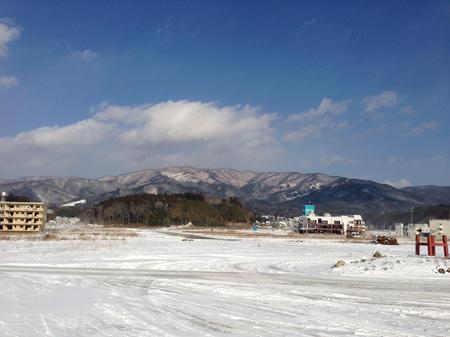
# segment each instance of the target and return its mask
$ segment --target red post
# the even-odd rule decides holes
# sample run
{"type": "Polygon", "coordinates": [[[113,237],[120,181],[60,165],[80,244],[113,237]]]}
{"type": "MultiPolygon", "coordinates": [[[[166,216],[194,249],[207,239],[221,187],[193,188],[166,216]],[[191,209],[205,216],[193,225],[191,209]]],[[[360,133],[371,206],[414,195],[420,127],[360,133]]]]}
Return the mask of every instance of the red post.
{"type": "Polygon", "coordinates": [[[444,251],[444,255],[447,259],[449,256],[448,238],[447,235],[442,235],[442,243],[439,243],[441,242],[436,243],[436,236],[432,235],[427,236],[427,242],[420,242],[420,235],[416,235],[415,237],[416,241],[415,252],[416,250],[416,255],[420,255],[420,246],[422,246],[426,245],[427,247],[427,252],[429,256],[436,256],[436,247],[438,246],[442,246],[444,251]]]}
{"type": "Polygon", "coordinates": [[[417,235],[415,235],[416,245],[415,247],[416,255],[420,255],[420,235],[415,234],[417,235]]]}
{"type": "Polygon", "coordinates": [[[442,235],[443,243],[444,254],[448,259],[449,255],[448,242],[447,235],[442,235]]]}
{"type": "Polygon", "coordinates": [[[435,239],[436,239],[434,235],[429,235],[431,236],[432,252],[432,256],[436,256],[436,244],[435,239]]]}
{"type": "Polygon", "coordinates": [[[428,256],[432,256],[433,252],[432,251],[432,239],[431,235],[428,235],[427,238],[427,250],[428,256]]]}

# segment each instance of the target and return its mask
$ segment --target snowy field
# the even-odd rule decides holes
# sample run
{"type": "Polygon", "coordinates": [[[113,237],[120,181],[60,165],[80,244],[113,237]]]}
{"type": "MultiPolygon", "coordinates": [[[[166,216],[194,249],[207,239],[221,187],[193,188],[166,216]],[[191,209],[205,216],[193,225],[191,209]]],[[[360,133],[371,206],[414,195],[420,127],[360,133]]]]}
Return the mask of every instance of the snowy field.
{"type": "Polygon", "coordinates": [[[298,238],[251,238],[195,239],[191,241],[159,231],[142,230],[136,232],[139,236],[126,236],[113,239],[102,236],[98,241],[87,237],[48,241],[16,240],[0,241],[0,336],[53,336],[57,337],[100,336],[116,337],[137,336],[391,336],[450,336],[450,273],[438,274],[437,268],[450,268],[450,261],[441,258],[415,257],[413,244],[389,246],[298,238]],[[342,268],[331,268],[338,259],[347,262],[342,268]],[[386,256],[378,259],[371,258],[376,250],[386,256]]]}

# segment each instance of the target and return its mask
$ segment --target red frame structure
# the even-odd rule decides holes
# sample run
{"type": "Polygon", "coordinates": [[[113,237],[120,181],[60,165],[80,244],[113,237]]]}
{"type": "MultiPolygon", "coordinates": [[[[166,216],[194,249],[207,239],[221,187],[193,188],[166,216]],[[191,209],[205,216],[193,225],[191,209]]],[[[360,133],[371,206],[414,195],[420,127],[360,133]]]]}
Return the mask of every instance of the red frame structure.
{"type": "Polygon", "coordinates": [[[444,251],[444,256],[448,258],[449,257],[448,240],[447,235],[442,235],[442,243],[436,243],[436,239],[435,235],[430,235],[426,236],[427,240],[426,242],[421,242],[420,238],[421,236],[420,235],[416,235],[416,245],[415,249],[416,251],[416,255],[420,255],[420,246],[427,246],[427,252],[429,256],[436,256],[436,247],[442,246],[444,251]]]}

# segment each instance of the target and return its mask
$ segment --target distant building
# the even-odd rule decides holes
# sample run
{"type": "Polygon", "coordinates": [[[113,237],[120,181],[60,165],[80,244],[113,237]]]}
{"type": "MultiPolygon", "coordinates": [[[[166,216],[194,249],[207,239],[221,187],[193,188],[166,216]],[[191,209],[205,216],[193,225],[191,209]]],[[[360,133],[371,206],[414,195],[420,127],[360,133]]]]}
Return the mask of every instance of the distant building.
{"type": "Polygon", "coordinates": [[[338,234],[342,235],[355,236],[362,236],[365,232],[365,223],[364,223],[361,215],[349,215],[333,216],[327,212],[323,215],[318,215],[311,213],[307,216],[305,216],[306,228],[302,228],[303,232],[312,233],[312,232],[319,233],[338,234]]]}
{"type": "Polygon", "coordinates": [[[365,233],[366,227],[361,215],[347,215],[333,216],[327,212],[323,215],[316,215],[314,212],[315,209],[313,205],[305,205],[304,210],[304,215],[299,218],[299,225],[298,229],[300,233],[315,233],[334,234],[350,236],[361,236],[365,233]],[[312,206],[312,212],[310,207],[305,206],[312,206]]]}
{"type": "Polygon", "coordinates": [[[0,232],[37,232],[43,230],[45,226],[47,208],[45,203],[39,202],[11,202],[7,201],[7,194],[3,192],[0,204],[0,232]]]}
{"type": "MultiPolygon", "coordinates": [[[[411,238],[414,238],[416,234],[430,235],[434,235],[438,236],[441,235],[441,226],[442,228],[442,234],[450,236],[450,219],[429,219],[429,223],[409,224],[405,227],[403,232],[403,236],[407,236],[411,238]]],[[[397,226],[396,231],[397,236],[401,236],[397,231],[397,226]]]]}
{"type": "Polygon", "coordinates": [[[421,224],[415,225],[417,224],[408,223],[407,226],[406,230],[406,234],[405,235],[412,238],[413,237],[414,237],[416,233],[416,228],[417,230],[418,226],[422,226],[422,227],[426,225],[427,224],[421,224]]]}
{"type": "Polygon", "coordinates": [[[438,235],[440,234],[440,230],[442,227],[442,234],[450,236],[450,219],[430,219],[429,221],[430,233],[433,235],[438,235]]]}
{"type": "Polygon", "coordinates": [[[402,223],[395,223],[395,233],[397,237],[407,236],[407,228],[409,228],[402,223]]]}

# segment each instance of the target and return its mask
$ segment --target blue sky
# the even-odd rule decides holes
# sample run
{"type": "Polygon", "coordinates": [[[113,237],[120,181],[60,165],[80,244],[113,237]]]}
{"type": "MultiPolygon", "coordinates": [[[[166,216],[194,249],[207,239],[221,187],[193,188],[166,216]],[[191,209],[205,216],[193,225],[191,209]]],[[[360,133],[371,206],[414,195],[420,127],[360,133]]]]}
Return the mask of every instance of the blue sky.
{"type": "Polygon", "coordinates": [[[0,1],[0,177],[9,178],[26,175],[77,175],[93,177],[144,168],[186,164],[201,167],[229,167],[243,169],[317,172],[377,180],[399,186],[427,184],[450,185],[450,3],[446,1],[184,1],[126,1],[0,1]]]}

